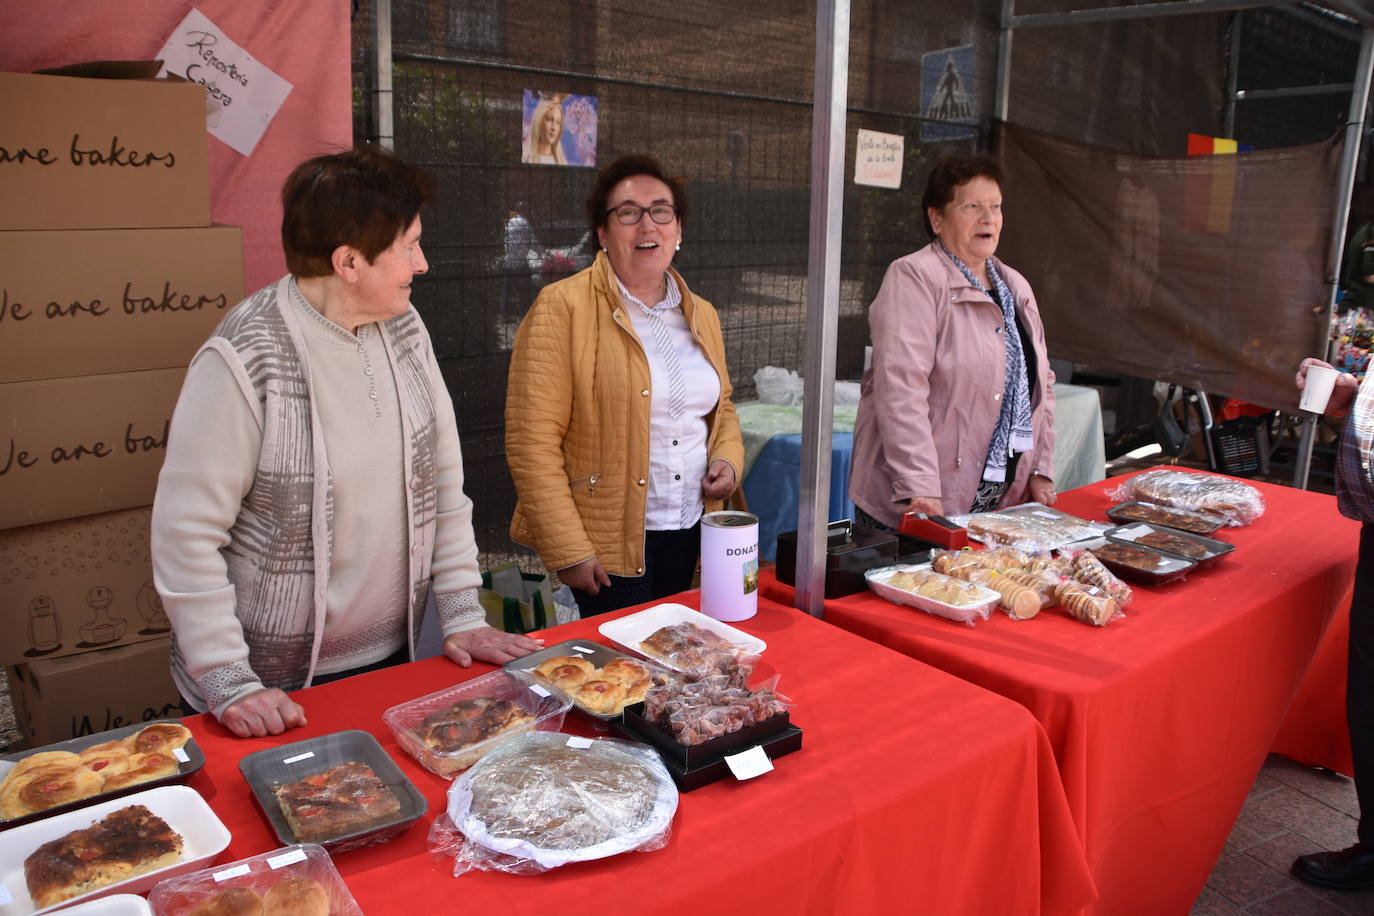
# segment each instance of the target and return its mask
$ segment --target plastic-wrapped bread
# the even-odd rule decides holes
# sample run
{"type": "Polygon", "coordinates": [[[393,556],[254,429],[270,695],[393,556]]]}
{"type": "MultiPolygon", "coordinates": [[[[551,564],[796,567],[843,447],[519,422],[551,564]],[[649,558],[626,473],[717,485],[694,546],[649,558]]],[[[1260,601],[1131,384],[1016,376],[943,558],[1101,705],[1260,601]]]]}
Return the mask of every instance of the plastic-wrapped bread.
{"type": "Polygon", "coordinates": [[[1096,626],[1105,626],[1118,612],[1118,604],[1108,595],[1101,592],[1094,594],[1094,590],[1072,581],[1064,581],[1056,588],[1055,595],[1059,604],[1078,620],[1096,626]]]}
{"type": "Polygon", "coordinates": [[[1090,552],[1085,549],[1072,556],[1072,578],[1099,589],[1111,597],[1120,608],[1128,605],[1133,595],[1131,588],[1117,577],[1090,552]]]}
{"type": "Polygon", "coordinates": [[[1039,594],[1033,589],[1017,583],[1008,578],[1006,574],[995,574],[983,585],[998,592],[1000,596],[999,604],[1011,616],[1018,619],[1029,619],[1038,614],[1043,605],[1039,594]]]}

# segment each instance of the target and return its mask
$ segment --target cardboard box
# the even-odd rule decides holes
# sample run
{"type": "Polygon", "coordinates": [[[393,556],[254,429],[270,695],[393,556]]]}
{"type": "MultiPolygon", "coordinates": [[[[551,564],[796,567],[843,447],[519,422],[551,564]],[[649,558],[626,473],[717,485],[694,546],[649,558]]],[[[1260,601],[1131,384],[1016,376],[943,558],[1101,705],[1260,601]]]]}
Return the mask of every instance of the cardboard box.
{"type": "Polygon", "coordinates": [[[149,542],[151,507],[128,510],[0,531],[0,631],[7,635],[0,643],[0,664],[10,665],[41,658],[52,658],[167,637],[171,627],[153,585],[149,542]]]}
{"type": "Polygon", "coordinates": [[[208,226],[210,215],[205,91],[201,85],[178,80],[104,79],[0,72],[0,201],[0,229],[70,229],[208,226]]]}
{"type": "Polygon", "coordinates": [[[170,421],[186,369],[179,368],[0,384],[0,452],[0,529],[70,518],[151,504],[165,450],[170,421]]]}
{"type": "Polygon", "coordinates": [[[44,659],[6,668],[18,726],[31,748],[150,720],[182,716],[179,695],[170,676],[170,639],[165,639],[55,659],[44,659]]]}
{"type": "Polygon", "coordinates": [[[13,231],[0,238],[0,383],[18,381],[185,366],[227,311],[244,298],[241,229],[217,225],[209,228],[175,229],[13,231]]]}

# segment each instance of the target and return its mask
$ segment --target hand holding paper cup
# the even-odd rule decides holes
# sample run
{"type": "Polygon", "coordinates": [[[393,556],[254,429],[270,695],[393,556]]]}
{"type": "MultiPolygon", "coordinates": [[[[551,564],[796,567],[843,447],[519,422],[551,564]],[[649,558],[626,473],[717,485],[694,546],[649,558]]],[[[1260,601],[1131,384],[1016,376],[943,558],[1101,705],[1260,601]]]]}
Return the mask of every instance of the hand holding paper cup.
{"type": "Polygon", "coordinates": [[[1300,409],[1319,415],[1324,412],[1330,399],[1337,379],[1340,374],[1336,369],[1326,366],[1312,365],[1307,368],[1299,404],[1300,409]]]}

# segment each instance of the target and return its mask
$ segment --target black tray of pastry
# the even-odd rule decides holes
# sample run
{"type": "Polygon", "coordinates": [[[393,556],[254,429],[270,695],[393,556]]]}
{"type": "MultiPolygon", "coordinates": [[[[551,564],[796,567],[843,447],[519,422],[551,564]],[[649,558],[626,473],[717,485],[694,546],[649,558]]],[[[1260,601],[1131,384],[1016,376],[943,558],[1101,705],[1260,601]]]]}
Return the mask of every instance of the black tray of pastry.
{"type": "Polygon", "coordinates": [[[801,749],[803,731],[791,723],[789,714],[784,712],[769,719],[693,746],[680,745],[666,730],[643,718],[643,703],[626,707],[622,720],[611,724],[613,731],[631,740],[649,743],[657,752],[680,790],[690,791],[730,775],[727,757],[761,746],[771,760],[801,749]]]}
{"type": "Polygon", "coordinates": [[[1159,551],[1149,547],[1112,540],[1102,539],[1100,543],[1092,542],[1081,545],[1122,579],[1147,586],[1158,586],[1177,580],[1196,568],[1197,563],[1193,560],[1159,551]]]}
{"type": "Polygon", "coordinates": [[[239,769],[283,846],[313,842],[335,853],[388,841],[401,834],[427,811],[428,802],[369,732],[348,729],[248,754],[239,761],[239,769]]]}
{"type": "Polygon", "coordinates": [[[1224,519],[1214,515],[1137,501],[1128,501],[1105,510],[1107,517],[1121,526],[1134,522],[1142,522],[1160,525],[1198,535],[1210,535],[1223,525],[1224,519]]]}
{"type": "Polygon", "coordinates": [[[612,721],[619,720],[625,706],[642,700],[653,675],[666,673],[666,669],[650,661],[633,657],[592,640],[576,639],[562,642],[505,663],[504,668],[519,671],[561,690],[573,700],[572,711],[604,733],[612,721]]]}
{"type": "Polygon", "coordinates": [[[97,802],[187,780],[204,765],[206,759],[187,728],[176,720],[155,720],[62,741],[32,750],[0,756],[0,831],[97,802]],[[25,773],[35,773],[41,766],[45,775],[42,787],[32,783],[25,773]]]}
{"type": "Polygon", "coordinates": [[[1104,537],[1114,541],[1140,545],[1195,561],[1200,568],[1210,565],[1236,549],[1235,545],[1227,542],[1188,533],[1174,528],[1142,522],[1138,522],[1111,529],[1104,533],[1104,537]]]}

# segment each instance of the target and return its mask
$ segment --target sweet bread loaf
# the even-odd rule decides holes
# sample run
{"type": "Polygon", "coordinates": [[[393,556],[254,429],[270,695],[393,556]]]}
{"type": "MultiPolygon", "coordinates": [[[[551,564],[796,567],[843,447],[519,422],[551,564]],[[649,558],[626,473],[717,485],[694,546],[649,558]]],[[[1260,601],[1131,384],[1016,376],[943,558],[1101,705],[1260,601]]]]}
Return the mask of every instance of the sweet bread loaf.
{"type": "Polygon", "coordinates": [[[110,813],[89,827],[77,830],[43,844],[24,860],[24,874],[30,896],[39,908],[45,908],[83,894],[174,864],[180,860],[183,838],[143,805],[132,805],[110,813]]]}
{"type": "Polygon", "coordinates": [[[319,883],[309,878],[292,876],[285,879],[272,886],[264,896],[262,916],[328,916],[330,909],[329,897],[324,887],[319,883]]]}
{"type": "Polygon", "coordinates": [[[263,900],[255,891],[246,887],[233,887],[212,896],[190,911],[189,916],[260,916],[263,912],[263,900]]]}

